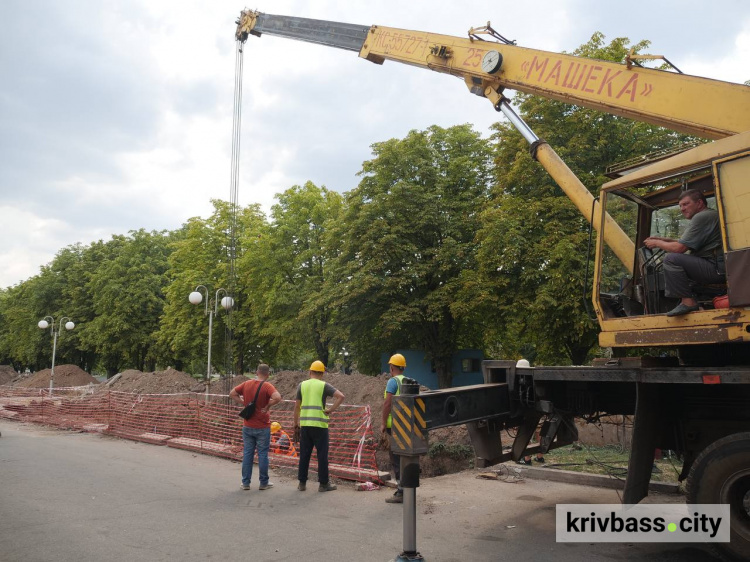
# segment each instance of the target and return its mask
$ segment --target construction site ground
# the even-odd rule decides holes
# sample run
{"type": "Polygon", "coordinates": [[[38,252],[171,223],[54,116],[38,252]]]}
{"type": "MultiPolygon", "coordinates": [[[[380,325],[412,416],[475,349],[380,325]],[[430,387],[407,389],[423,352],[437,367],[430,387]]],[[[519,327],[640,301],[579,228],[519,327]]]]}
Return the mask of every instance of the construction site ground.
{"type": "MultiPolygon", "coordinates": [[[[256,466],[251,491],[240,490],[240,463],[175,449],[92,434],[57,430],[0,419],[0,559],[10,562],[60,560],[94,561],[223,560],[390,561],[402,548],[402,506],[384,503],[391,490],[356,491],[352,482],[338,482],[339,490],[320,494],[312,484],[305,493],[297,491],[295,476],[272,471],[273,490],[258,491],[256,466]]],[[[559,503],[618,503],[616,490],[539,480],[510,478],[491,480],[477,477],[485,470],[468,470],[423,480],[417,492],[417,547],[427,561],[555,560],[559,562],[586,560],[708,561],[714,558],[700,546],[685,544],[561,544],[555,542],[555,505],[559,503]]],[[[654,495],[646,500],[655,503],[683,501],[680,495],[654,495]]]]}

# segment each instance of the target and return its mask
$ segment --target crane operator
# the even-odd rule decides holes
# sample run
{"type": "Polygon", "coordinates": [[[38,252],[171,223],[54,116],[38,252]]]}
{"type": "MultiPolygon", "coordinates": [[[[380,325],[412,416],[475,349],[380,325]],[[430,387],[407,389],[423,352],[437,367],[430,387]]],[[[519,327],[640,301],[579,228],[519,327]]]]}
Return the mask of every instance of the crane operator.
{"type": "Polygon", "coordinates": [[[658,248],[667,252],[663,262],[663,268],[665,279],[665,296],[682,299],[680,303],[666,315],[671,317],[682,315],[699,310],[699,306],[695,296],[693,284],[714,284],[725,283],[725,271],[719,218],[717,210],[708,208],[705,196],[698,189],[688,189],[680,195],[679,203],[680,211],[690,222],[682,236],[677,240],[669,238],[653,236],[646,239],[643,244],[648,248],[658,248]]]}

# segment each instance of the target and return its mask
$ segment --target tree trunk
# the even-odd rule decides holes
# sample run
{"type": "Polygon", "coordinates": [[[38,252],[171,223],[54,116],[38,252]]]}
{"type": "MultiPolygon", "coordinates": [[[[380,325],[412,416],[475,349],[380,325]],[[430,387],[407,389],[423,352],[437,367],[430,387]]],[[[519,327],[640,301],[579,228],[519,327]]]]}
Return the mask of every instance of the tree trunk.
{"type": "Polygon", "coordinates": [[[436,357],[434,360],[438,381],[438,385],[440,389],[452,387],[452,383],[453,375],[451,369],[451,357],[436,357]]]}

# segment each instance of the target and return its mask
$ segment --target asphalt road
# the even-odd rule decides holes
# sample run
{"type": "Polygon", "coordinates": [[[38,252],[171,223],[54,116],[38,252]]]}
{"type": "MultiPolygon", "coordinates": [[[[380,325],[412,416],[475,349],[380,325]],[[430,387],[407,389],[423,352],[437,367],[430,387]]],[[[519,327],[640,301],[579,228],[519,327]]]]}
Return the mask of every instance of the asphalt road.
{"type": "MultiPolygon", "coordinates": [[[[240,490],[240,464],[186,451],[102,436],[57,430],[0,420],[0,558],[3,562],[174,561],[214,560],[227,561],[389,561],[403,549],[401,507],[383,502],[391,490],[357,492],[351,483],[340,482],[338,491],[318,494],[316,485],[309,485],[307,492],[296,491],[296,478],[272,472],[273,490],[257,490],[257,466],[251,491],[240,490]]],[[[472,471],[424,480],[417,492],[417,547],[427,561],[455,562],[504,560],[565,562],[619,560],[705,562],[714,559],[699,546],[666,544],[559,544],[555,542],[555,503],[617,503],[617,493],[612,490],[532,480],[515,483],[477,479],[472,471]]]]}

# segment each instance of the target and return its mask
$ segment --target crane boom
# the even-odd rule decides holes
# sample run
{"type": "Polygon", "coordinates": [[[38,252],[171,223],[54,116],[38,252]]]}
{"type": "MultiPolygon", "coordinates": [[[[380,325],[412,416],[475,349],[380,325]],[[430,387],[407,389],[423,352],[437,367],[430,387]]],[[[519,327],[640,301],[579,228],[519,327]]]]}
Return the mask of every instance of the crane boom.
{"type": "Polygon", "coordinates": [[[237,38],[244,41],[249,34],[260,35],[265,33],[359,52],[361,57],[379,64],[390,60],[456,76],[464,80],[472,93],[489,98],[496,106],[503,100],[502,92],[506,88],[578,105],[645,122],[705,138],[715,139],[750,130],[750,87],[712,79],[640,67],[630,63],[624,64],[586,58],[482,40],[478,31],[472,29],[467,38],[377,26],[360,25],[286,16],[278,16],[245,10],[238,21],[237,38]]]}

